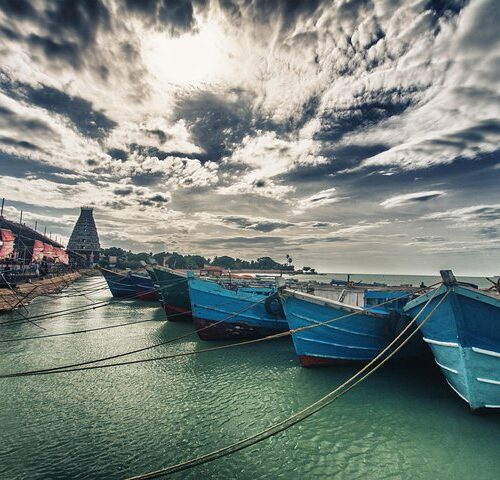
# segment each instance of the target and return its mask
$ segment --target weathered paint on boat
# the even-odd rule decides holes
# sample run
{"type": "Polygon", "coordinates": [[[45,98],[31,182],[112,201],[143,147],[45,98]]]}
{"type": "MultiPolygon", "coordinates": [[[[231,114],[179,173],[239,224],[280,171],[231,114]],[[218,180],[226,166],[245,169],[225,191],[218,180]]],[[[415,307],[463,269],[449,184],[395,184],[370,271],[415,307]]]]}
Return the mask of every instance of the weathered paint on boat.
{"type": "Polygon", "coordinates": [[[156,266],[148,267],[148,272],[159,292],[162,305],[169,320],[177,321],[182,320],[192,321],[188,287],[186,274],[164,267],[156,266]]]}
{"type": "Polygon", "coordinates": [[[194,326],[198,329],[204,329],[197,333],[201,339],[206,340],[236,338],[258,338],[288,330],[288,324],[283,314],[280,306],[274,303],[278,301],[277,297],[271,297],[275,292],[274,287],[246,286],[237,287],[233,290],[212,281],[189,277],[188,282],[194,326]],[[274,305],[268,305],[271,301],[274,305]]]}
{"type": "Polygon", "coordinates": [[[422,328],[424,340],[432,350],[435,360],[452,390],[474,410],[485,408],[500,409],[500,297],[458,284],[442,286],[417,298],[406,305],[405,311],[412,315],[416,314],[431,297],[429,304],[417,319],[417,323],[422,322],[448,291],[449,293],[422,328]]]}
{"type": "MultiPolygon", "coordinates": [[[[407,323],[408,319],[384,310],[374,308],[369,310],[304,293],[285,289],[282,293],[282,304],[291,330],[309,326],[315,327],[292,333],[292,338],[297,355],[302,366],[308,366],[371,360],[383,350],[401,331],[407,323]]],[[[405,349],[408,356],[416,353],[414,348],[405,349]]]]}

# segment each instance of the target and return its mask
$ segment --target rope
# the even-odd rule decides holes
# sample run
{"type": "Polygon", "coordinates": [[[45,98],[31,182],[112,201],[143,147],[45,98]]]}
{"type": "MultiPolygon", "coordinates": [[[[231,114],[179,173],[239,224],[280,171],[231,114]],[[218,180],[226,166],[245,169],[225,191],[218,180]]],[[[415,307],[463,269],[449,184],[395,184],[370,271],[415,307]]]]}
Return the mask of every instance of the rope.
{"type": "MultiPolygon", "coordinates": [[[[38,288],[43,285],[39,284],[33,287],[17,304],[13,306],[13,312],[20,314],[24,319],[29,321],[31,317],[27,317],[19,312],[19,310],[15,310],[16,306],[22,305],[25,310],[29,313],[29,311],[26,306],[21,302],[27,298],[29,298],[32,293],[38,288]]],[[[37,305],[54,301],[54,298],[50,299],[45,302],[37,302],[37,305]]],[[[45,297],[49,296],[58,295],[57,294],[46,293],[42,295],[45,297]]],[[[17,323],[14,321],[9,322],[4,322],[0,323],[0,327],[2,323],[17,323]]],[[[47,278],[46,281],[53,284],[50,280],[50,278],[47,278]]],[[[13,291],[14,295],[18,295],[13,291]]],[[[69,285],[67,285],[62,288],[65,288],[69,285]]]]}
{"type": "MultiPolygon", "coordinates": [[[[35,339],[69,335],[82,333],[86,333],[101,330],[130,325],[144,322],[153,321],[152,319],[148,320],[133,322],[124,323],[122,324],[83,330],[77,331],[68,332],[64,332],[53,334],[40,336],[36,336],[16,338],[3,340],[0,340],[0,343],[6,343],[20,341],[31,340],[35,339]]],[[[187,311],[168,315],[168,318],[172,319],[171,318],[179,316],[183,316],[187,313],[191,313],[191,309],[187,311]]],[[[79,311],[72,311],[70,312],[61,314],[53,317],[54,318],[75,313],[79,313],[79,311]]],[[[225,303],[217,305],[218,307],[226,305],[232,302],[225,302],[225,303]]],[[[88,306],[84,306],[84,311],[91,310],[88,306]]],[[[192,332],[193,334],[204,329],[200,329],[192,332]]],[[[219,322],[225,321],[227,319],[224,319],[219,322]]],[[[237,311],[236,316],[238,313],[242,313],[237,311]]]]}
{"type": "MultiPolygon", "coordinates": [[[[47,294],[44,296],[50,297],[54,297],[45,302],[48,303],[61,298],[70,298],[82,296],[91,294],[100,291],[107,290],[108,288],[106,283],[102,284],[98,284],[97,282],[90,287],[83,289],[79,289],[79,293],[69,293],[64,295],[58,294],[47,294]]],[[[69,287],[77,290],[73,285],[69,287]]],[[[37,304],[44,303],[42,302],[38,302],[37,304]]]]}
{"type": "Polygon", "coordinates": [[[16,308],[19,304],[20,305],[27,311],[28,311],[26,307],[23,302],[23,301],[26,297],[26,296],[21,299],[19,297],[17,293],[12,287],[10,283],[11,282],[8,282],[2,272],[0,274],[2,277],[4,282],[8,287],[9,289],[16,298],[18,301],[18,303],[12,308],[16,308]]]}
{"type": "Polygon", "coordinates": [[[108,360],[112,360],[118,358],[138,353],[162,346],[190,336],[194,334],[205,330],[230,319],[260,303],[264,302],[267,297],[265,297],[239,311],[234,313],[228,317],[210,325],[201,328],[156,344],[123,353],[88,361],[72,364],[56,367],[16,373],[12,374],[0,375],[0,378],[8,378],[38,374],[46,372],[52,372],[57,370],[66,369],[97,363],[108,360]]]}
{"type": "MultiPolygon", "coordinates": [[[[57,318],[58,317],[68,315],[70,314],[83,312],[89,310],[100,308],[115,303],[116,299],[106,300],[96,302],[94,304],[78,307],[73,307],[54,312],[50,312],[43,314],[36,315],[22,319],[12,320],[0,323],[0,327],[7,325],[16,324],[20,324],[25,323],[30,320],[37,319],[57,318]]],[[[128,296],[122,297],[121,296],[120,300],[127,300],[134,299],[140,295],[134,293],[128,296]]]]}
{"type": "Polygon", "coordinates": [[[45,335],[27,337],[23,337],[10,339],[4,339],[0,340],[0,343],[9,343],[13,342],[31,340],[35,340],[45,338],[72,335],[91,332],[109,329],[121,327],[131,325],[155,321],[152,319],[145,320],[135,321],[114,325],[89,329],[67,332],[63,332],[45,335]]]}
{"type": "Polygon", "coordinates": [[[422,327],[448,295],[449,290],[416,329],[402,341],[400,345],[384,358],[384,356],[393,346],[405,334],[428,305],[433,296],[429,300],[402,332],[382,351],[364,367],[342,384],[315,402],[282,421],[267,428],[258,433],[222,448],[180,463],[173,465],[142,475],[131,477],[126,480],[146,480],[181,471],[206,463],[231,454],[258,443],[299,423],[321,410],[346,393],[374,373],[402,348],[422,327]],[[356,378],[359,379],[350,385],[356,378]],[[359,378],[367,370],[368,372],[359,378]],[[380,360],[379,364],[375,365],[380,360]],[[373,369],[369,370],[374,365],[373,369]]]}
{"type": "Polygon", "coordinates": [[[33,321],[28,319],[26,315],[21,312],[17,307],[20,306],[25,310],[29,312],[27,308],[24,303],[24,300],[30,297],[30,296],[39,286],[35,286],[23,296],[20,299],[18,293],[13,289],[10,283],[6,280],[4,274],[0,273],[4,281],[8,286],[8,287],[18,302],[13,305],[10,301],[9,296],[3,296],[4,301],[7,303],[10,308],[10,310],[16,313],[20,316],[25,320],[41,330],[47,330],[43,327],[42,327],[33,321]]]}
{"type": "MultiPolygon", "coordinates": [[[[85,362],[79,364],[56,367],[40,370],[15,373],[14,374],[0,375],[0,379],[21,376],[28,376],[42,374],[63,373],[113,367],[117,366],[151,362],[179,357],[225,349],[277,339],[292,335],[295,333],[335,322],[361,313],[363,312],[355,312],[331,319],[321,323],[310,325],[260,338],[215,347],[211,347],[193,352],[184,352],[145,359],[141,359],[95,366],[79,368],[79,367],[114,358],[106,358],[85,362]]],[[[222,320],[207,326],[171,340],[145,348],[145,349],[154,348],[166,344],[212,327],[233,317],[259,303],[266,300],[262,300],[222,320]]],[[[118,357],[125,356],[145,350],[144,349],[119,354],[118,357]]],[[[393,302],[398,299],[392,299],[370,308],[377,308],[385,304],[393,302]]]]}

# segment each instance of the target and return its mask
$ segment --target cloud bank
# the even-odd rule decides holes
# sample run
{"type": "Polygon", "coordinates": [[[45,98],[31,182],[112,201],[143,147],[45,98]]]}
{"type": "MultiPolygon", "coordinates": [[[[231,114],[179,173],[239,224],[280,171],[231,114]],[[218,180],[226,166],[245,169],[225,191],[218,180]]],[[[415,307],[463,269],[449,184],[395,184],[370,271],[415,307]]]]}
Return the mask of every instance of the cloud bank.
{"type": "Polygon", "coordinates": [[[20,0],[0,3],[0,158],[2,191],[15,211],[22,209],[54,226],[60,236],[68,237],[72,225],[56,219],[76,217],[80,204],[94,204],[103,242],[138,249],[176,249],[209,255],[226,253],[249,258],[266,252],[279,258],[297,249],[303,262],[323,269],[353,271],[413,271],[417,255],[421,271],[433,272],[446,265],[470,273],[487,272],[497,254],[497,227],[494,209],[498,203],[500,118],[498,2],[491,0],[455,0],[304,2],[243,0],[127,1],[101,0],[52,2],[20,0]]]}

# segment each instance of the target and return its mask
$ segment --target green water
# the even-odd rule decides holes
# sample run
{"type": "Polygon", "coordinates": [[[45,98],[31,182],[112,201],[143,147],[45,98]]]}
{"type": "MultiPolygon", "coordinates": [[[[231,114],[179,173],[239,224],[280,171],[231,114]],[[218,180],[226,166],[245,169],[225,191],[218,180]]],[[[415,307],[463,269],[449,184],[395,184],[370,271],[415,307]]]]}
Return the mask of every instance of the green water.
{"type": "MultiPolygon", "coordinates": [[[[336,387],[356,371],[356,366],[309,369],[298,367],[292,344],[286,339],[229,350],[107,369],[46,376],[0,379],[0,479],[119,479],[155,470],[232,443],[288,416],[336,387]]],[[[472,416],[461,400],[449,389],[431,359],[415,363],[396,363],[383,368],[367,381],[303,423],[241,452],[169,477],[196,479],[300,479],[323,478],[356,479],[497,479],[500,465],[500,415],[472,416]]],[[[147,346],[192,331],[192,325],[166,322],[160,308],[153,303],[116,300],[108,307],[39,322],[47,331],[28,324],[0,328],[0,340],[104,326],[142,319],[151,319],[147,323],[77,335],[0,344],[0,373],[4,373],[74,363],[147,346]]],[[[90,303],[86,297],[40,298],[28,308],[32,315],[90,303]]],[[[126,358],[146,358],[167,353],[193,351],[208,346],[194,335],[180,341],[126,358]]],[[[102,283],[101,277],[77,281],[78,290],[102,283]]],[[[107,290],[89,296],[94,301],[110,298],[107,290]]],[[[0,322],[20,317],[14,314],[1,317],[0,322]]]]}

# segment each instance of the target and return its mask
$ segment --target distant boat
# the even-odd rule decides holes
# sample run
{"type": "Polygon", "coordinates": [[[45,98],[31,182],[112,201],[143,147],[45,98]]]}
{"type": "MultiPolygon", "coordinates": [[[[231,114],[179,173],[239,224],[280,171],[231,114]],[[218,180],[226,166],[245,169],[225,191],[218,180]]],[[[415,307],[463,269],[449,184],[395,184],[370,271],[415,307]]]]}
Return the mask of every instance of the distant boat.
{"type": "Polygon", "coordinates": [[[421,326],[425,342],[430,346],[436,362],[444,375],[447,382],[459,397],[469,404],[472,410],[485,408],[500,409],[500,295],[481,291],[468,284],[462,284],[457,281],[451,271],[441,271],[443,285],[413,300],[406,305],[405,310],[409,315],[415,315],[430,298],[429,304],[418,318],[417,323],[421,323],[437,304],[443,300],[426,323],[421,326]],[[448,293],[447,298],[442,299],[448,293]]]}
{"type": "Polygon", "coordinates": [[[113,296],[117,298],[126,298],[154,301],[159,299],[159,296],[151,279],[147,276],[134,272],[119,272],[110,270],[103,268],[99,268],[103,275],[113,296]]]}
{"type": "Polygon", "coordinates": [[[187,279],[187,273],[156,265],[154,265],[147,268],[150,277],[157,288],[160,295],[160,299],[168,319],[173,321],[186,320],[191,321],[192,318],[187,279]]]}
{"type": "Polygon", "coordinates": [[[204,280],[191,276],[187,279],[195,328],[204,330],[198,332],[199,337],[204,340],[236,338],[258,338],[288,330],[288,324],[284,316],[280,301],[274,286],[244,285],[221,284],[214,281],[204,280]]]}
{"type": "MultiPolygon", "coordinates": [[[[312,327],[291,334],[297,355],[302,366],[324,365],[357,361],[370,361],[390,344],[403,329],[409,320],[396,312],[381,308],[373,307],[369,309],[357,306],[352,306],[333,300],[320,297],[307,293],[284,289],[281,295],[283,306],[289,326],[292,331],[304,327],[312,327]]],[[[419,349],[418,345],[419,341],[411,340],[410,345],[402,350],[401,355],[412,355],[418,353],[419,349]]]]}
{"type": "Polygon", "coordinates": [[[368,282],[345,280],[337,279],[333,279],[330,281],[330,285],[336,286],[357,287],[382,287],[387,286],[386,284],[378,282],[366,283],[368,282]]]}

